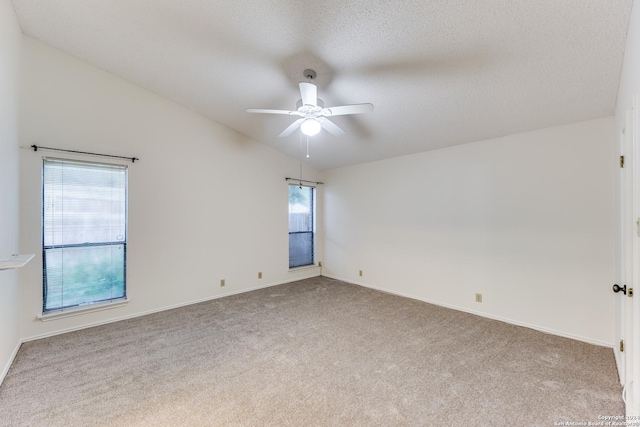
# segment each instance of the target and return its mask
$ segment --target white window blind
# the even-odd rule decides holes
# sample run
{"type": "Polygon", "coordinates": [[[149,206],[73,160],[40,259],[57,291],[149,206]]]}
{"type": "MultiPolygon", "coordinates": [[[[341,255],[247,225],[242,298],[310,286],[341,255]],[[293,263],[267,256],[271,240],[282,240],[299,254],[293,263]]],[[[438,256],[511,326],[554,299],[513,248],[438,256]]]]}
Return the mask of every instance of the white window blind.
{"type": "Polygon", "coordinates": [[[127,166],[45,158],[43,165],[43,312],[47,312],[126,298],[127,195],[127,166]]]}

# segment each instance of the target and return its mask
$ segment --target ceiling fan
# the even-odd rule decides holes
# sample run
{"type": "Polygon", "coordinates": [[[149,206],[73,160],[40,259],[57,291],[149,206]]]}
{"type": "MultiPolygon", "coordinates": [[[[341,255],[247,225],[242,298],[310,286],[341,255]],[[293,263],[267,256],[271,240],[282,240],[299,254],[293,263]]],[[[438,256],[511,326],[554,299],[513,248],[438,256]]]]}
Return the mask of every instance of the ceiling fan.
{"type": "MultiPolygon", "coordinates": [[[[317,87],[313,84],[309,82],[301,82],[299,85],[301,97],[298,108],[292,111],[288,110],[264,109],[247,109],[246,111],[250,113],[281,114],[299,116],[301,117],[288,126],[279,136],[284,137],[288,136],[293,133],[299,127],[304,135],[311,136],[315,135],[323,129],[335,136],[343,135],[345,131],[327,118],[332,116],[358,114],[373,112],[374,106],[370,103],[346,105],[325,108],[322,101],[317,98],[317,87]]],[[[314,79],[316,75],[315,71],[308,69],[304,71],[305,77],[310,80],[314,79]]]]}

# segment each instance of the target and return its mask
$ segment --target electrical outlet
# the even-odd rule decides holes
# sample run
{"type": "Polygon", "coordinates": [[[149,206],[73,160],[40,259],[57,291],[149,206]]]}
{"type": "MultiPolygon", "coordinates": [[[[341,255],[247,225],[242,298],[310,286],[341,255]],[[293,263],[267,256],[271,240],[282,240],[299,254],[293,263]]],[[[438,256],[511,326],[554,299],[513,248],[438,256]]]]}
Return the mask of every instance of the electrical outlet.
{"type": "Polygon", "coordinates": [[[225,279],[221,279],[220,282],[220,287],[224,287],[225,285],[225,279]]]}
{"type": "Polygon", "coordinates": [[[261,279],[262,279],[262,272],[258,272],[258,278],[261,279]]]}
{"type": "Polygon", "coordinates": [[[363,275],[363,271],[361,270],[359,270],[359,276],[362,277],[363,275]]]}
{"type": "Polygon", "coordinates": [[[482,294],[478,293],[476,293],[475,296],[475,301],[479,303],[482,303],[482,294]]]}

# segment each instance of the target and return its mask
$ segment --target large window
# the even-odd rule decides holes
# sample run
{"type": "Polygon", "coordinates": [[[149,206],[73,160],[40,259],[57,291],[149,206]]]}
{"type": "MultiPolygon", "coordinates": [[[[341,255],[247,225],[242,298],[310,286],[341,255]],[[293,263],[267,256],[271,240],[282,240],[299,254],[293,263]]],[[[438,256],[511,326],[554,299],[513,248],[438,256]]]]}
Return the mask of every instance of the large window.
{"type": "Polygon", "coordinates": [[[314,227],[315,193],[315,188],[301,185],[289,185],[289,267],[292,268],[314,264],[314,239],[315,231],[314,227]]]}
{"type": "Polygon", "coordinates": [[[43,312],[71,308],[126,298],[127,190],[127,166],[101,164],[57,159],[43,159],[43,312]]]}

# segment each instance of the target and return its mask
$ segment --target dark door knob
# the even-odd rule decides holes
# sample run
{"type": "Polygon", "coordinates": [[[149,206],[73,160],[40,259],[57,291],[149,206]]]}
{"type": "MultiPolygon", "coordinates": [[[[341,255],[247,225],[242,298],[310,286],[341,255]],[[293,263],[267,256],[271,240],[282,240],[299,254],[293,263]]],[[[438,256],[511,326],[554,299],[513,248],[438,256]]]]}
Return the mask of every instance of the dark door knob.
{"type": "Polygon", "coordinates": [[[617,293],[621,291],[622,291],[625,296],[627,293],[626,284],[624,287],[620,287],[618,284],[614,284],[613,286],[613,290],[616,294],[617,293]]]}

